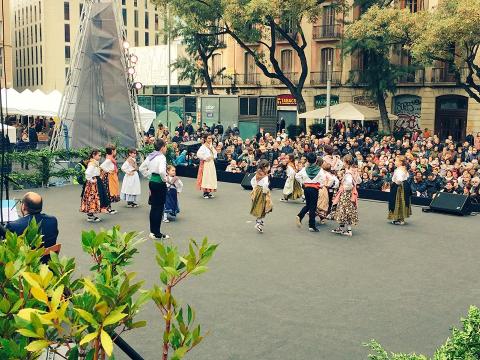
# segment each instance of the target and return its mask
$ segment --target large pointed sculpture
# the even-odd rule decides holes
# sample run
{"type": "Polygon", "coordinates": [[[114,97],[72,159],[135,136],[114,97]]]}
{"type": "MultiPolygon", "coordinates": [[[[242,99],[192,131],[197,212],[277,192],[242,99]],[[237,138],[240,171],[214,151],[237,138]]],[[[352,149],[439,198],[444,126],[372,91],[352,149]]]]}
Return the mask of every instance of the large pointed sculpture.
{"type": "Polygon", "coordinates": [[[123,24],[119,25],[115,5],[112,1],[92,3],[87,2],[80,28],[65,91],[59,113],[61,124],[54,135],[51,148],[55,149],[60,148],[104,147],[107,142],[114,142],[126,147],[135,147],[139,145],[142,132],[138,114],[135,109],[136,97],[132,88],[132,82],[127,73],[128,54],[124,53],[122,28],[123,24]]]}

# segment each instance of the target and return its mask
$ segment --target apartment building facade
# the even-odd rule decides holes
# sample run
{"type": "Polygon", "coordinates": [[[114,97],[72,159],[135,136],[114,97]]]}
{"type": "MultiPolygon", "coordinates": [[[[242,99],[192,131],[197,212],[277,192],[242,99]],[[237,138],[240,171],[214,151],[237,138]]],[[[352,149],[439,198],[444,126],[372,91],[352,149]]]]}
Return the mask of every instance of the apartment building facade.
{"type": "MultiPolygon", "coordinates": [[[[429,128],[443,137],[451,135],[459,139],[464,137],[467,131],[480,131],[480,104],[469,98],[465,91],[457,86],[453,75],[444,64],[438,63],[431,67],[414,71],[398,79],[398,91],[387,99],[387,110],[400,118],[394,124],[395,128],[418,129],[429,128]]],[[[308,62],[309,72],[303,92],[308,111],[326,105],[327,63],[332,62],[332,78],[331,103],[350,102],[376,107],[375,103],[370,100],[365,88],[360,82],[360,74],[368,65],[363,61],[362,56],[343,56],[341,48],[345,22],[360,18],[360,7],[353,7],[348,13],[337,13],[332,6],[326,5],[318,23],[313,24],[305,22],[301,25],[308,44],[305,51],[308,62]]],[[[269,79],[256,67],[253,58],[230,37],[225,37],[226,48],[218,50],[213,57],[211,65],[213,74],[224,67],[227,76],[219,77],[214,80],[217,93],[234,92],[240,95],[265,96],[277,96],[277,116],[283,118],[287,124],[296,123],[296,106],[285,86],[278,81],[269,79]]],[[[293,50],[287,41],[280,39],[277,42],[277,58],[283,71],[293,82],[297,81],[300,73],[300,64],[293,50]]],[[[437,0],[400,0],[396,5],[414,12],[434,8],[437,4],[437,0]]],[[[411,64],[412,60],[408,53],[399,49],[392,49],[392,59],[398,64],[411,64]]],[[[261,51],[261,45],[254,45],[261,51]]],[[[263,109],[256,109],[259,114],[263,109]]]]}
{"type": "Polygon", "coordinates": [[[1,88],[5,87],[9,88],[13,86],[13,75],[12,52],[11,33],[10,10],[10,2],[7,0],[3,0],[0,9],[0,78],[1,88]]]}
{"type": "MultiPolygon", "coordinates": [[[[64,88],[66,76],[74,49],[84,3],[84,0],[12,0],[11,18],[13,31],[12,38],[14,61],[14,87],[20,91],[27,88],[31,90],[40,89],[47,92],[57,89],[62,92],[64,88]]],[[[163,11],[155,6],[148,0],[113,0],[117,7],[119,16],[123,21],[126,28],[127,40],[131,46],[147,46],[160,44],[163,40],[160,33],[163,23],[163,11]]]]}

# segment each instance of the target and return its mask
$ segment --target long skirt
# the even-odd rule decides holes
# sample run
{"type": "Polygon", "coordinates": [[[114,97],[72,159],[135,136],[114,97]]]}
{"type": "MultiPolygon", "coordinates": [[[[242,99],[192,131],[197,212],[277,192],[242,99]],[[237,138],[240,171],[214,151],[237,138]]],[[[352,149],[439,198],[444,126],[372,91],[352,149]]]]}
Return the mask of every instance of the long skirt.
{"type": "Polygon", "coordinates": [[[334,215],[334,220],[340,224],[353,225],[357,225],[359,221],[358,218],[358,210],[354,202],[352,202],[352,190],[345,190],[340,196],[334,215]]]}
{"type": "Polygon", "coordinates": [[[110,203],[119,202],[120,200],[120,196],[118,175],[115,173],[110,173],[102,172],[101,176],[104,188],[109,199],[110,203]]]}
{"type": "Polygon", "coordinates": [[[215,164],[213,160],[209,161],[201,161],[198,172],[197,181],[197,187],[204,192],[215,192],[217,189],[217,176],[216,171],[215,164]]]}
{"type": "Polygon", "coordinates": [[[329,194],[327,188],[323,187],[319,189],[319,194],[317,203],[317,207],[316,214],[322,219],[326,218],[328,214],[329,204],[329,194]]]}
{"type": "Polygon", "coordinates": [[[166,213],[172,216],[176,216],[180,211],[178,202],[178,198],[177,189],[173,188],[171,188],[167,190],[165,206],[165,213],[166,213]]]}
{"type": "Polygon", "coordinates": [[[283,191],[284,199],[293,200],[295,200],[302,197],[303,193],[302,187],[301,186],[299,182],[293,178],[287,178],[283,191]]]}
{"type": "Polygon", "coordinates": [[[252,203],[251,207],[250,214],[256,218],[265,218],[266,214],[272,212],[273,208],[271,198],[270,191],[266,195],[263,191],[262,187],[258,186],[251,192],[251,197],[252,203]]]}
{"type": "Polygon", "coordinates": [[[398,185],[392,182],[390,193],[388,219],[395,221],[402,221],[409,217],[412,213],[409,194],[409,190],[405,188],[409,186],[404,186],[404,183],[398,185]]]}

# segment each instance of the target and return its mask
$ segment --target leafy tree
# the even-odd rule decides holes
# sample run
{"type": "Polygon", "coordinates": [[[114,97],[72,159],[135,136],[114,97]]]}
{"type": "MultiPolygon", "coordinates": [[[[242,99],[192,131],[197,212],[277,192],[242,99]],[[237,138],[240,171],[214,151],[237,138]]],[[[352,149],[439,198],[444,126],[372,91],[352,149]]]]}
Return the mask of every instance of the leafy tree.
{"type": "Polygon", "coordinates": [[[387,95],[396,93],[398,77],[412,69],[392,63],[390,55],[393,47],[402,47],[405,42],[405,31],[403,27],[394,28],[390,26],[402,19],[401,25],[409,23],[405,18],[409,17],[410,13],[392,8],[384,8],[374,5],[358,20],[346,27],[344,46],[345,55],[358,56],[363,56],[364,62],[364,69],[358,73],[358,78],[354,81],[365,84],[372,99],[376,101],[379,107],[383,127],[384,131],[390,132],[391,128],[386,102],[387,95]]]}
{"type": "Polygon", "coordinates": [[[214,78],[221,75],[225,68],[221,69],[218,73],[214,74],[209,70],[209,61],[217,50],[226,47],[221,37],[221,28],[215,34],[211,34],[207,31],[200,32],[195,23],[192,24],[192,18],[180,21],[175,30],[175,34],[181,38],[186,50],[188,57],[179,57],[176,62],[172,64],[173,68],[180,70],[179,80],[190,80],[192,85],[199,83],[206,85],[208,95],[214,94],[213,82],[214,78]]]}
{"type": "Polygon", "coordinates": [[[458,85],[462,87],[473,99],[480,103],[480,57],[478,52],[480,45],[480,0],[445,0],[440,2],[437,8],[431,12],[416,15],[423,16],[414,23],[415,36],[412,36],[408,46],[411,47],[413,57],[426,65],[431,65],[433,61],[439,61],[445,63],[454,74],[458,85]]]}
{"type": "Polygon", "coordinates": [[[307,46],[307,40],[301,24],[315,22],[321,13],[323,0],[197,0],[157,0],[164,4],[168,3],[182,19],[194,17],[198,23],[213,34],[218,33],[218,28],[203,20],[213,17],[221,20],[223,32],[230,35],[253,59],[256,65],[267,78],[285,85],[297,101],[298,113],[306,112],[306,105],[302,94],[308,72],[308,64],[305,50],[307,46]],[[279,48],[279,38],[287,43],[293,54],[292,63],[300,63],[300,72],[298,77],[287,72],[295,69],[282,69],[279,48]]]}

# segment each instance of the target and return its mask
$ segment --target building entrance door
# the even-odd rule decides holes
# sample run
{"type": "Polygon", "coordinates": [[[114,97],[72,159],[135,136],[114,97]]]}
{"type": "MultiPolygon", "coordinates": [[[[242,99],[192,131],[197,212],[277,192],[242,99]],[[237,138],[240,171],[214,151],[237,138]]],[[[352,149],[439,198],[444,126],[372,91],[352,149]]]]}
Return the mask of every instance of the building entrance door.
{"type": "Polygon", "coordinates": [[[438,96],[436,100],[435,123],[435,132],[441,140],[445,140],[448,136],[452,136],[455,141],[463,140],[466,134],[468,107],[468,98],[463,96],[455,95],[438,96]]]}

